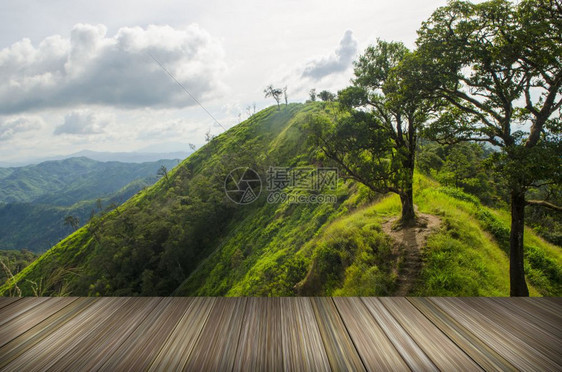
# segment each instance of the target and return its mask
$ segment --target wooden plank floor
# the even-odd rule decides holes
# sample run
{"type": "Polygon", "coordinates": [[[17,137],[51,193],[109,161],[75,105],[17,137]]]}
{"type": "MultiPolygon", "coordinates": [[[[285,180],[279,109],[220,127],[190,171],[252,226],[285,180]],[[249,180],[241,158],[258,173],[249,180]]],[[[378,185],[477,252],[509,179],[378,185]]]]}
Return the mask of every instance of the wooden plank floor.
{"type": "Polygon", "coordinates": [[[562,298],[396,298],[21,298],[0,298],[0,371],[80,371],[84,370],[119,371],[358,371],[517,370],[562,371],[562,298]]]}

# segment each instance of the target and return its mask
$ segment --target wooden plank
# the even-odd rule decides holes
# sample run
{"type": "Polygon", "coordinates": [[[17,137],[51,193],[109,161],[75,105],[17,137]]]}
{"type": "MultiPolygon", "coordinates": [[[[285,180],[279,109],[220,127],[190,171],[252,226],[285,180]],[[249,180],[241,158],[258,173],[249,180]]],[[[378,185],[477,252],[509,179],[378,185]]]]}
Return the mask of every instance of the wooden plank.
{"type": "Polygon", "coordinates": [[[379,299],[375,298],[363,298],[362,300],[387,337],[394,346],[404,360],[413,371],[437,371],[437,368],[424,352],[381,303],[379,299]]]}
{"type": "Polygon", "coordinates": [[[65,355],[52,365],[51,371],[64,371],[97,370],[103,365],[144,320],[150,311],[154,309],[159,302],[158,298],[129,298],[120,309],[111,316],[103,320],[101,325],[89,334],[88,338],[71,348],[65,355]]]}
{"type": "Polygon", "coordinates": [[[408,300],[436,326],[476,362],[481,367],[485,370],[507,370],[516,371],[517,369],[501,355],[460,323],[457,320],[455,315],[450,315],[427,298],[408,298],[408,300]]]}
{"type": "Polygon", "coordinates": [[[126,340],[112,355],[102,366],[100,370],[123,371],[143,371],[148,369],[168,337],[184,314],[187,307],[188,299],[174,298],[163,298],[157,305],[146,317],[142,322],[126,340]]]}
{"type": "Polygon", "coordinates": [[[119,309],[126,299],[118,298],[99,298],[92,302],[89,307],[65,323],[59,328],[40,341],[6,366],[7,370],[20,371],[43,371],[48,369],[68,351],[72,346],[84,341],[95,327],[99,325],[102,320],[106,318],[119,309]]]}
{"type": "Polygon", "coordinates": [[[520,370],[531,370],[536,369],[553,371],[562,369],[562,366],[557,361],[553,360],[536,348],[535,340],[530,339],[521,332],[515,330],[503,319],[499,316],[493,314],[493,310],[487,304],[491,302],[484,298],[466,298],[462,299],[454,298],[435,298],[431,300],[450,314],[454,314],[457,321],[469,329],[491,348],[495,350],[513,365],[520,370]],[[483,309],[481,303],[485,304],[483,309]]]}
{"type": "MultiPolygon", "coordinates": [[[[551,302],[556,308],[560,309],[561,306],[562,308],[562,297],[543,297],[538,301],[551,302]]],[[[529,297],[525,299],[533,300],[537,298],[531,298],[529,297]]]]}
{"type": "MultiPolygon", "coordinates": [[[[525,307],[529,313],[541,318],[544,321],[548,322],[550,326],[559,329],[562,325],[562,302],[558,305],[549,298],[507,298],[504,300],[514,300],[518,303],[522,302],[528,307],[525,307]]],[[[509,306],[513,306],[513,301],[511,301],[509,306]]]]}
{"type": "Polygon", "coordinates": [[[346,329],[332,298],[320,297],[311,298],[311,299],[318,326],[331,367],[333,371],[365,371],[365,368],[354,344],[346,329]]]}
{"type": "Polygon", "coordinates": [[[409,367],[400,355],[394,346],[386,336],[365,305],[360,298],[334,298],[335,303],[359,354],[366,368],[373,371],[378,370],[409,371],[409,367]]]}
{"type": "Polygon", "coordinates": [[[9,322],[38,305],[48,300],[48,297],[26,297],[19,300],[1,309],[0,310],[0,327],[9,322]]]}
{"type": "Polygon", "coordinates": [[[562,301],[557,299],[459,298],[227,298],[24,298],[11,301],[0,309],[9,320],[0,317],[0,371],[145,370],[238,370],[425,370],[466,370],[487,369],[562,370],[562,354],[558,351],[562,340],[562,301]]]}
{"type": "Polygon", "coordinates": [[[311,302],[309,298],[281,298],[282,334],[282,344],[284,367],[284,371],[331,371],[329,362],[312,308],[311,302]]]}
{"type": "Polygon", "coordinates": [[[280,298],[249,298],[247,301],[246,309],[238,346],[237,354],[233,371],[283,371],[282,346],[281,315],[280,298]]]}
{"type": "Polygon", "coordinates": [[[440,370],[447,371],[474,371],[480,369],[478,365],[456,344],[419,311],[405,298],[394,297],[392,298],[380,298],[381,302],[385,307],[412,338],[440,370]]]}
{"type": "Polygon", "coordinates": [[[11,321],[5,324],[0,327],[0,347],[1,347],[44,320],[77,299],[76,298],[60,297],[58,298],[51,298],[47,301],[40,302],[37,306],[34,306],[11,321]]]}
{"type": "Polygon", "coordinates": [[[199,339],[186,363],[185,370],[202,371],[230,371],[233,367],[236,354],[236,347],[239,339],[247,298],[217,298],[207,321],[199,339]]]}
{"type": "Polygon", "coordinates": [[[87,308],[95,301],[93,298],[78,298],[78,299],[38,324],[23,333],[19,336],[0,348],[0,369],[2,369],[12,361],[17,358],[49,335],[68,321],[79,314],[87,308]]]}
{"type": "Polygon", "coordinates": [[[215,302],[215,298],[193,298],[188,303],[184,316],[181,318],[176,327],[171,333],[150,367],[149,371],[172,371],[183,370],[204,327],[215,302]]]}
{"type": "Polygon", "coordinates": [[[505,306],[505,301],[499,301],[495,298],[488,298],[475,301],[474,305],[478,305],[478,311],[489,316],[492,321],[507,327],[513,332],[517,333],[519,337],[553,360],[557,361],[557,363],[562,364],[562,353],[560,353],[560,345],[562,345],[562,324],[548,328],[542,321],[533,314],[525,311],[519,306],[522,301],[513,301],[511,306],[505,306]]]}
{"type": "Polygon", "coordinates": [[[0,297],[0,309],[9,305],[17,301],[22,298],[16,297],[0,297]]]}
{"type": "MultiPolygon", "coordinates": [[[[536,301],[536,305],[523,300],[523,298],[491,298],[491,301],[501,306],[508,311],[516,316],[525,317],[527,321],[547,333],[552,334],[559,338],[562,338],[562,317],[553,316],[549,311],[544,312],[541,306],[541,301],[536,301]]],[[[562,343],[562,339],[561,341],[558,343],[562,343]]]]}

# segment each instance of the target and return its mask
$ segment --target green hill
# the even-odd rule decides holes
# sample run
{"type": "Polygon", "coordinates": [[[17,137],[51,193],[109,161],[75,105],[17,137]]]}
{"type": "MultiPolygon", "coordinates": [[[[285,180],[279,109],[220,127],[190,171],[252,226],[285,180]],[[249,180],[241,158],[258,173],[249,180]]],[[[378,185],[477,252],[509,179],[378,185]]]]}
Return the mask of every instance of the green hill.
{"type": "MultiPolygon", "coordinates": [[[[340,180],[336,191],[325,188],[320,193],[338,196],[336,203],[269,203],[265,189],[254,203],[238,205],[229,200],[224,191],[225,177],[236,167],[250,167],[265,176],[270,166],[289,167],[313,167],[325,164],[307,140],[306,129],[309,115],[331,109],[322,102],[268,108],[215,138],[184,161],[153,186],[140,192],[118,208],[92,221],[56,245],[16,276],[15,280],[24,294],[33,294],[33,288],[46,295],[216,295],[239,296],[346,295],[392,295],[397,289],[397,276],[405,260],[381,228],[384,221],[400,213],[400,201],[394,196],[373,195],[360,185],[340,180]]],[[[441,220],[441,228],[429,237],[422,254],[424,265],[410,295],[483,295],[504,296],[509,294],[508,261],[504,235],[509,225],[505,212],[483,207],[477,198],[453,188],[446,188],[425,177],[416,176],[415,201],[420,211],[438,216],[441,220]]],[[[562,250],[527,231],[526,242],[528,280],[533,295],[562,295],[562,250]]],[[[289,187],[285,190],[288,195],[317,195],[317,191],[304,191],[289,187]]],[[[0,293],[8,294],[13,282],[0,287],[0,293]]]]}
{"type": "Polygon", "coordinates": [[[79,224],[84,225],[90,218],[92,213],[103,213],[99,210],[98,199],[101,204],[102,209],[111,208],[122,203],[142,189],[153,184],[158,179],[154,176],[143,179],[135,180],[120,190],[107,196],[102,196],[97,199],[85,200],[76,203],[70,206],[60,206],[44,204],[24,203],[16,203],[0,204],[0,249],[12,250],[24,248],[36,252],[44,252],[64,238],[75,229],[64,224],[65,216],[73,216],[78,218],[79,224]]]}
{"type": "Polygon", "coordinates": [[[71,158],[66,160],[45,162],[37,165],[15,168],[0,168],[0,243],[0,249],[26,249],[36,252],[44,252],[72,232],[72,227],[63,225],[65,217],[70,215],[79,219],[80,226],[89,220],[92,212],[100,213],[100,206],[105,209],[113,205],[119,205],[145,187],[153,184],[158,179],[156,172],[163,165],[170,168],[177,164],[177,160],[162,160],[155,162],[137,164],[116,162],[100,162],[84,158],[71,158]]]}
{"type": "Polygon", "coordinates": [[[142,163],[100,162],[84,157],[76,157],[62,160],[48,161],[35,165],[13,168],[0,168],[0,203],[28,203],[62,206],[69,206],[81,201],[108,194],[114,193],[135,180],[153,176],[161,165],[171,168],[178,163],[174,160],[163,160],[155,162],[142,163]]]}

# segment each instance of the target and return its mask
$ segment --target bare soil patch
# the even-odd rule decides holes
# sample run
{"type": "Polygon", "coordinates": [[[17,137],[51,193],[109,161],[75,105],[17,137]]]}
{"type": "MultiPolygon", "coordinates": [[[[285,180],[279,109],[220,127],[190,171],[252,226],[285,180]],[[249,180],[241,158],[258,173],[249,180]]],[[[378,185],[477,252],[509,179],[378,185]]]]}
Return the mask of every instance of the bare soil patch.
{"type": "Polygon", "coordinates": [[[422,256],[422,251],[425,247],[428,236],[433,232],[437,231],[441,223],[441,219],[437,216],[421,213],[417,213],[418,221],[415,226],[403,227],[395,230],[393,227],[399,217],[392,218],[384,223],[383,222],[382,228],[385,233],[390,236],[393,242],[393,252],[398,261],[397,267],[395,269],[398,275],[397,282],[397,288],[393,295],[396,296],[407,296],[413,288],[417,281],[423,265],[422,256]]]}

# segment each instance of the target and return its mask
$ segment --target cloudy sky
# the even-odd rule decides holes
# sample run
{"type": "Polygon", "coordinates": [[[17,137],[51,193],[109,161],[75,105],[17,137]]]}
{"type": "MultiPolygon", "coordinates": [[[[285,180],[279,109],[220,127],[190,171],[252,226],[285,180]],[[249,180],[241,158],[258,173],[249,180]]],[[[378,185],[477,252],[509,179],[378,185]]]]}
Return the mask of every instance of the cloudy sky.
{"type": "Polygon", "coordinates": [[[247,117],[247,107],[255,104],[258,110],[274,103],[263,98],[263,89],[270,83],[280,87],[288,86],[289,102],[303,102],[312,88],[336,91],[346,86],[352,75],[352,63],[356,56],[377,39],[402,41],[413,48],[417,29],[435,8],[445,4],[446,0],[342,1],[256,1],[147,1],[135,0],[61,1],[18,0],[0,2],[0,162],[17,162],[32,158],[69,154],[85,149],[101,151],[175,151],[188,149],[188,143],[203,144],[206,131],[217,134],[223,131],[187,93],[180,88],[158,63],[171,73],[227,129],[247,117]]]}

